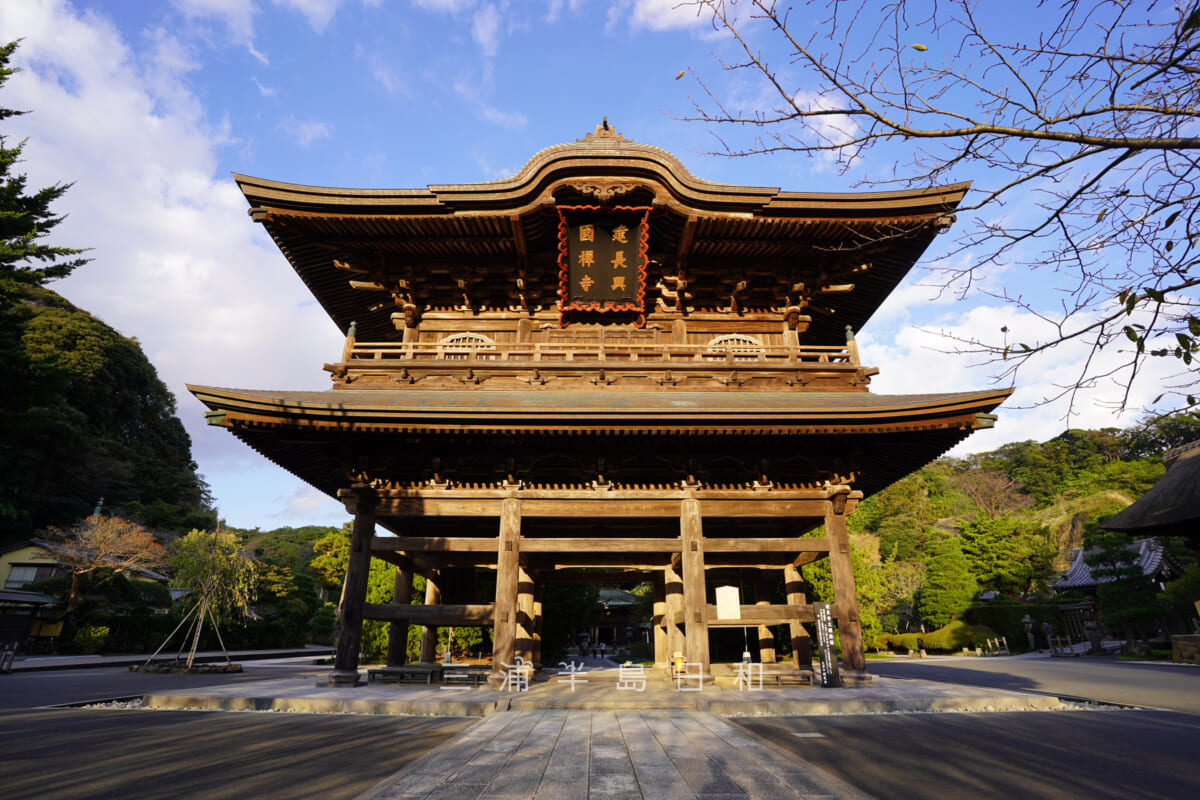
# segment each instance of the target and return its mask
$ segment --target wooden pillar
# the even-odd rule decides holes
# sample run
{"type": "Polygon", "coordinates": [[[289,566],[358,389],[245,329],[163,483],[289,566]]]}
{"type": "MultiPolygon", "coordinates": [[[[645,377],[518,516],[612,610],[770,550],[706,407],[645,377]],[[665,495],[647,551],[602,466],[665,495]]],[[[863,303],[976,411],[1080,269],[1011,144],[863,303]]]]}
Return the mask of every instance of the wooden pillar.
{"type": "Polygon", "coordinates": [[[534,661],[534,602],[533,598],[534,584],[532,577],[525,567],[518,565],[517,621],[514,646],[515,654],[520,656],[528,663],[532,665],[534,661]]]}
{"type": "MultiPolygon", "coordinates": [[[[811,668],[812,662],[812,649],[810,636],[800,621],[790,621],[789,627],[794,661],[798,670],[807,670],[811,668]]],[[[799,570],[794,565],[787,565],[784,570],[785,589],[788,604],[799,606],[806,605],[807,599],[803,589],[803,579],[799,570]]]]}
{"type": "Polygon", "coordinates": [[[371,556],[371,546],[375,525],[375,493],[367,486],[355,486],[352,499],[354,517],[346,576],[343,585],[342,615],[334,665],[329,677],[330,683],[341,685],[357,685],[360,681],[358,662],[362,636],[363,612],[366,599],[371,556]]]}
{"type": "MultiPolygon", "coordinates": [[[[388,666],[403,666],[407,661],[409,626],[408,621],[394,621],[389,624],[389,633],[387,659],[388,666]]],[[[396,566],[394,575],[393,604],[402,605],[411,605],[412,585],[412,572],[396,566]]]]}
{"type": "Polygon", "coordinates": [[[533,589],[533,660],[534,670],[542,669],[541,656],[542,622],[542,615],[543,609],[542,602],[543,584],[539,576],[535,574],[533,589]]]}
{"type": "Polygon", "coordinates": [[[667,611],[665,577],[663,573],[655,573],[653,580],[653,593],[652,627],[654,650],[654,669],[665,669],[670,662],[670,657],[666,616],[667,611]]]}
{"type": "Polygon", "coordinates": [[[664,583],[666,614],[666,642],[667,648],[666,657],[667,667],[672,666],[674,655],[678,653],[686,657],[686,643],[684,630],[677,622],[681,617],[683,610],[683,582],[678,566],[673,562],[664,569],[664,583]]]}
{"type": "Polygon", "coordinates": [[[521,501],[514,498],[506,498],[502,503],[498,547],[494,626],[493,631],[493,679],[502,680],[500,673],[505,669],[504,664],[514,665],[516,631],[516,618],[518,606],[519,562],[519,542],[521,523],[521,501]]]}
{"type": "Polygon", "coordinates": [[[702,664],[702,673],[706,678],[710,676],[709,648],[706,615],[706,589],[702,529],[699,501],[692,499],[682,500],[681,518],[683,593],[686,646],[686,659],[689,665],[702,664]]]}
{"type": "MultiPolygon", "coordinates": [[[[758,625],[757,632],[760,660],[763,664],[775,663],[776,659],[774,636],[769,626],[758,625]]],[[[768,607],[771,603],[768,591],[768,574],[760,569],[755,575],[754,586],[756,605],[768,607]]]]}
{"type": "MultiPolygon", "coordinates": [[[[432,664],[437,662],[437,628],[433,626],[422,626],[422,631],[419,661],[425,664],[432,664]]],[[[437,582],[440,578],[439,574],[431,570],[426,576],[425,605],[437,605],[441,603],[441,592],[437,582]]]]}
{"type": "Polygon", "coordinates": [[[854,673],[865,674],[865,664],[858,606],[850,552],[850,546],[844,510],[845,500],[844,494],[834,498],[825,518],[825,526],[831,549],[829,555],[833,588],[838,611],[837,618],[842,657],[842,669],[853,679],[854,673]]]}

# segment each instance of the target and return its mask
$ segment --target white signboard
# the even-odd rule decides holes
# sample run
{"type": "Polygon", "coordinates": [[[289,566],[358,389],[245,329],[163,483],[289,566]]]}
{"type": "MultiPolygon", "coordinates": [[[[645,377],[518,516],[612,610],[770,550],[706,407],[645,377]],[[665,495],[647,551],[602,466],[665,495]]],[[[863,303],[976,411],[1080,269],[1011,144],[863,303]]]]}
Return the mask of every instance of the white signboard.
{"type": "Polygon", "coordinates": [[[737,586],[718,586],[716,592],[717,618],[721,620],[733,620],[740,619],[740,592],[737,586]]]}

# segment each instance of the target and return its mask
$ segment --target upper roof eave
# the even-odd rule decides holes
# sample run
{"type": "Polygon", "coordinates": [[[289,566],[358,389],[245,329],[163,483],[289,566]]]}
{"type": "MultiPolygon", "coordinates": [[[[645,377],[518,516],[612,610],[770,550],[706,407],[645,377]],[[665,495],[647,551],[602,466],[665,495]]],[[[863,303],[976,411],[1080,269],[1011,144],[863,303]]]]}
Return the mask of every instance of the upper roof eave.
{"type": "Polygon", "coordinates": [[[642,181],[663,187],[657,202],[700,213],[738,212],[790,217],[839,215],[885,217],[935,216],[952,212],[970,187],[969,183],[904,190],[841,193],[782,191],[777,187],[760,187],[718,183],[695,178],[676,157],[661,148],[629,141],[599,144],[584,140],[547,147],[533,156],[513,177],[480,183],[436,184],[414,189],[361,189],[311,186],[264,179],[236,173],[232,175],[252,207],[271,210],[334,215],[442,214],[455,212],[516,214],[547,202],[546,189],[562,181],[598,178],[619,178],[642,181]]]}

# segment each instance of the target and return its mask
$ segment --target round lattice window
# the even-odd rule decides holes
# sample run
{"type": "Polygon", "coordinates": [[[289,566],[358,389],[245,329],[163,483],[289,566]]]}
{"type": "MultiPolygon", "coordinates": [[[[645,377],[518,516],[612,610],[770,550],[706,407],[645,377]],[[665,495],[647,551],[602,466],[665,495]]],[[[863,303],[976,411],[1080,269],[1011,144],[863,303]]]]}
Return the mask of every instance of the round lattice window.
{"type": "Polygon", "coordinates": [[[723,355],[732,353],[736,360],[757,360],[757,356],[764,352],[764,346],[760,339],[744,334],[725,334],[714,338],[707,343],[710,352],[723,355]]]}
{"type": "Polygon", "coordinates": [[[439,357],[452,360],[465,359],[474,356],[478,358],[493,358],[492,354],[485,354],[480,351],[491,351],[495,349],[495,342],[488,337],[477,333],[464,332],[449,335],[438,342],[438,353],[439,357]]]}

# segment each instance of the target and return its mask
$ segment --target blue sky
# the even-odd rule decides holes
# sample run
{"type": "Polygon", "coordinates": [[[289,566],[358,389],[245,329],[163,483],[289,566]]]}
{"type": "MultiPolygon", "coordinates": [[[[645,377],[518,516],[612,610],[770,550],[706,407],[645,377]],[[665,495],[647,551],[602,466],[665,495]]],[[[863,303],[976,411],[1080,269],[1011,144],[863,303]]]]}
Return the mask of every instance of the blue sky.
{"type": "MultiPolygon", "coordinates": [[[[705,154],[716,145],[711,130],[681,119],[701,92],[697,77],[730,103],[753,107],[757,89],[722,70],[714,57],[735,55],[705,20],[672,0],[528,0],[175,0],[171,2],[23,0],[0,4],[0,38],[24,38],[15,60],[23,70],[6,85],[0,104],[34,112],[5,122],[4,135],[27,139],[24,168],[33,185],[75,182],[56,209],[70,216],[55,232],[55,243],[91,247],[93,262],[52,287],[140,343],[177,399],[198,463],[228,524],[244,527],[339,523],[347,518],[340,506],[259,457],[223,430],[207,427],[185,383],[254,388],[324,389],[329,383],[320,365],[339,356],[342,338],[262,230],[250,221],[230,172],[314,185],[400,188],[507,178],[543,147],[582,137],[605,116],[627,138],[667,148],[702,179],[812,191],[850,190],[852,181],[833,172],[825,162],[792,156],[731,160],[705,154]]],[[[871,387],[880,394],[989,388],[993,369],[938,351],[946,345],[915,325],[968,334],[1014,324],[1015,312],[982,298],[961,302],[935,292],[916,275],[901,287],[858,338],[865,361],[882,369],[871,387]]],[[[1030,407],[1078,355],[1067,348],[1025,371],[997,429],[974,436],[961,452],[987,451],[1009,441],[1050,438],[1067,427],[1062,406],[1030,407]]],[[[1115,416],[1098,395],[1086,397],[1072,427],[1130,424],[1136,415],[1115,416]]],[[[1158,391],[1150,373],[1131,405],[1145,405],[1158,391]]],[[[884,167],[867,162],[860,177],[884,167]]]]}

